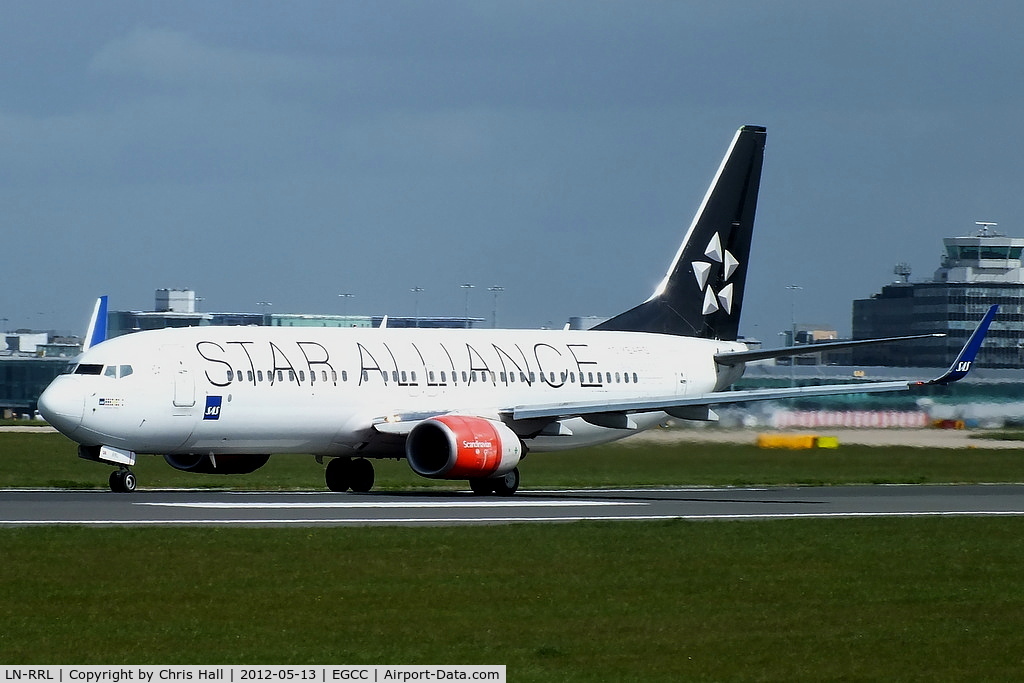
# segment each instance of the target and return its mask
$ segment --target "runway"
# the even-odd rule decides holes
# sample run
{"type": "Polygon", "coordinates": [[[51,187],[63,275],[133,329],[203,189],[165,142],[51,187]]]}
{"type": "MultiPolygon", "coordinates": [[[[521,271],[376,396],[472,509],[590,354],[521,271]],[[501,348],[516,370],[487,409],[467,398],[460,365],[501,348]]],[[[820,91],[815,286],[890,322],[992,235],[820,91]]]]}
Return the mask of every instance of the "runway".
{"type": "Polygon", "coordinates": [[[116,526],[222,525],[227,526],[310,526],[447,525],[568,522],[587,520],[624,521],[671,520],[746,520],[912,516],[1024,516],[1024,485],[886,485],[878,486],[736,488],[594,489],[567,491],[521,491],[513,497],[479,497],[466,492],[341,494],[288,492],[232,492],[184,490],[141,490],[129,495],[102,491],[0,490],[0,527],[51,525],[116,526]]]}

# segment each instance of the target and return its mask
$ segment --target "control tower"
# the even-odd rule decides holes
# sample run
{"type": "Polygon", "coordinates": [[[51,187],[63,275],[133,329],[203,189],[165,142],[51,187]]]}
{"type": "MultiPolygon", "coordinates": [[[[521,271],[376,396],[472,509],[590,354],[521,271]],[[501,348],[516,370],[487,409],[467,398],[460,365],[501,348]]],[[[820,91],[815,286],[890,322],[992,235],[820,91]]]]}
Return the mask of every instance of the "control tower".
{"type": "Polygon", "coordinates": [[[853,361],[858,365],[941,367],[949,364],[990,305],[999,303],[1000,309],[977,360],[978,367],[1003,368],[1024,368],[1024,238],[1009,237],[994,230],[996,223],[979,220],[977,233],[969,236],[950,237],[943,240],[945,250],[939,267],[931,280],[922,282],[902,281],[885,286],[869,299],[853,301],[852,333],[856,339],[942,332],[948,337],[854,350],[853,361]]]}

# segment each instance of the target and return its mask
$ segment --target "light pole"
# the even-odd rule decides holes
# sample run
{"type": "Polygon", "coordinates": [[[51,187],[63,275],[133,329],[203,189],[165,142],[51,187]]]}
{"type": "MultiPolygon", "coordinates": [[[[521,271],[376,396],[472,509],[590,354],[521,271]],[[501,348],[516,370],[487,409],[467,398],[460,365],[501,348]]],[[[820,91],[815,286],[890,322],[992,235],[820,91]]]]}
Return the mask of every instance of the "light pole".
{"type": "Polygon", "coordinates": [[[420,324],[419,313],[419,294],[424,291],[425,291],[423,287],[416,286],[409,289],[414,295],[414,305],[415,327],[419,328],[420,324]]]}
{"type": "Polygon", "coordinates": [[[469,314],[469,302],[470,290],[475,287],[473,284],[465,283],[459,286],[465,291],[464,325],[467,329],[470,327],[469,314]]]}
{"type": "Polygon", "coordinates": [[[348,300],[354,297],[355,295],[351,293],[339,293],[338,295],[342,300],[342,318],[345,319],[342,324],[348,324],[347,318],[348,300]]]}
{"type": "Polygon", "coordinates": [[[492,327],[492,329],[496,329],[497,325],[498,295],[504,291],[504,287],[500,286],[492,286],[487,289],[493,293],[492,327]]]}
{"type": "Polygon", "coordinates": [[[258,301],[256,305],[263,307],[263,312],[262,317],[264,326],[269,326],[270,323],[268,310],[273,306],[272,302],[266,301],[258,301]]]}
{"type": "MultiPolygon", "coordinates": [[[[790,291],[791,295],[791,327],[790,331],[791,337],[791,345],[796,346],[795,304],[796,291],[804,289],[794,284],[786,285],[786,289],[790,291]]],[[[795,367],[797,359],[796,356],[790,356],[790,363],[791,386],[796,386],[795,377],[795,367]]]]}
{"type": "Polygon", "coordinates": [[[796,346],[795,301],[796,291],[804,289],[802,287],[794,284],[786,285],[786,289],[790,291],[791,295],[791,338],[790,343],[796,346]]]}

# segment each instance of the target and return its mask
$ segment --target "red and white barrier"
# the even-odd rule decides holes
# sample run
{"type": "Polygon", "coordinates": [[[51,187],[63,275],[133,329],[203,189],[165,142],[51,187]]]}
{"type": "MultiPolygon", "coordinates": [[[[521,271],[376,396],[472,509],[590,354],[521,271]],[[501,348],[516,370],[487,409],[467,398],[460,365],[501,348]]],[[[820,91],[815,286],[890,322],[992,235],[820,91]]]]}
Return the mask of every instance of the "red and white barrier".
{"type": "Polygon", "coordinates": [[[826,427],[865,428],[924,428],[930,425],[929,414],[923,411],[854,411],[777,411],[772,418],[772,426],[776,428],[819,428],[826,427]]]}

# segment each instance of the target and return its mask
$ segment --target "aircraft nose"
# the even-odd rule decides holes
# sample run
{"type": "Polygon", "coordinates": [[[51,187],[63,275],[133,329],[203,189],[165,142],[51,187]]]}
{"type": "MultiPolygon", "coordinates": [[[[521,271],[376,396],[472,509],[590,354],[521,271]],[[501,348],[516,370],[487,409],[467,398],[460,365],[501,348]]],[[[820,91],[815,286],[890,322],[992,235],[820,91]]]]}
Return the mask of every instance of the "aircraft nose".
{"type": "Polygon", "coordinates": [[[68,381],[68,377],[59,377],[43,391],[38,401],[38,408],[40,413],[45,420],[63,434],[69,436],[82,424],[84,409],[84,395],[74,381],[68,381]]]}

